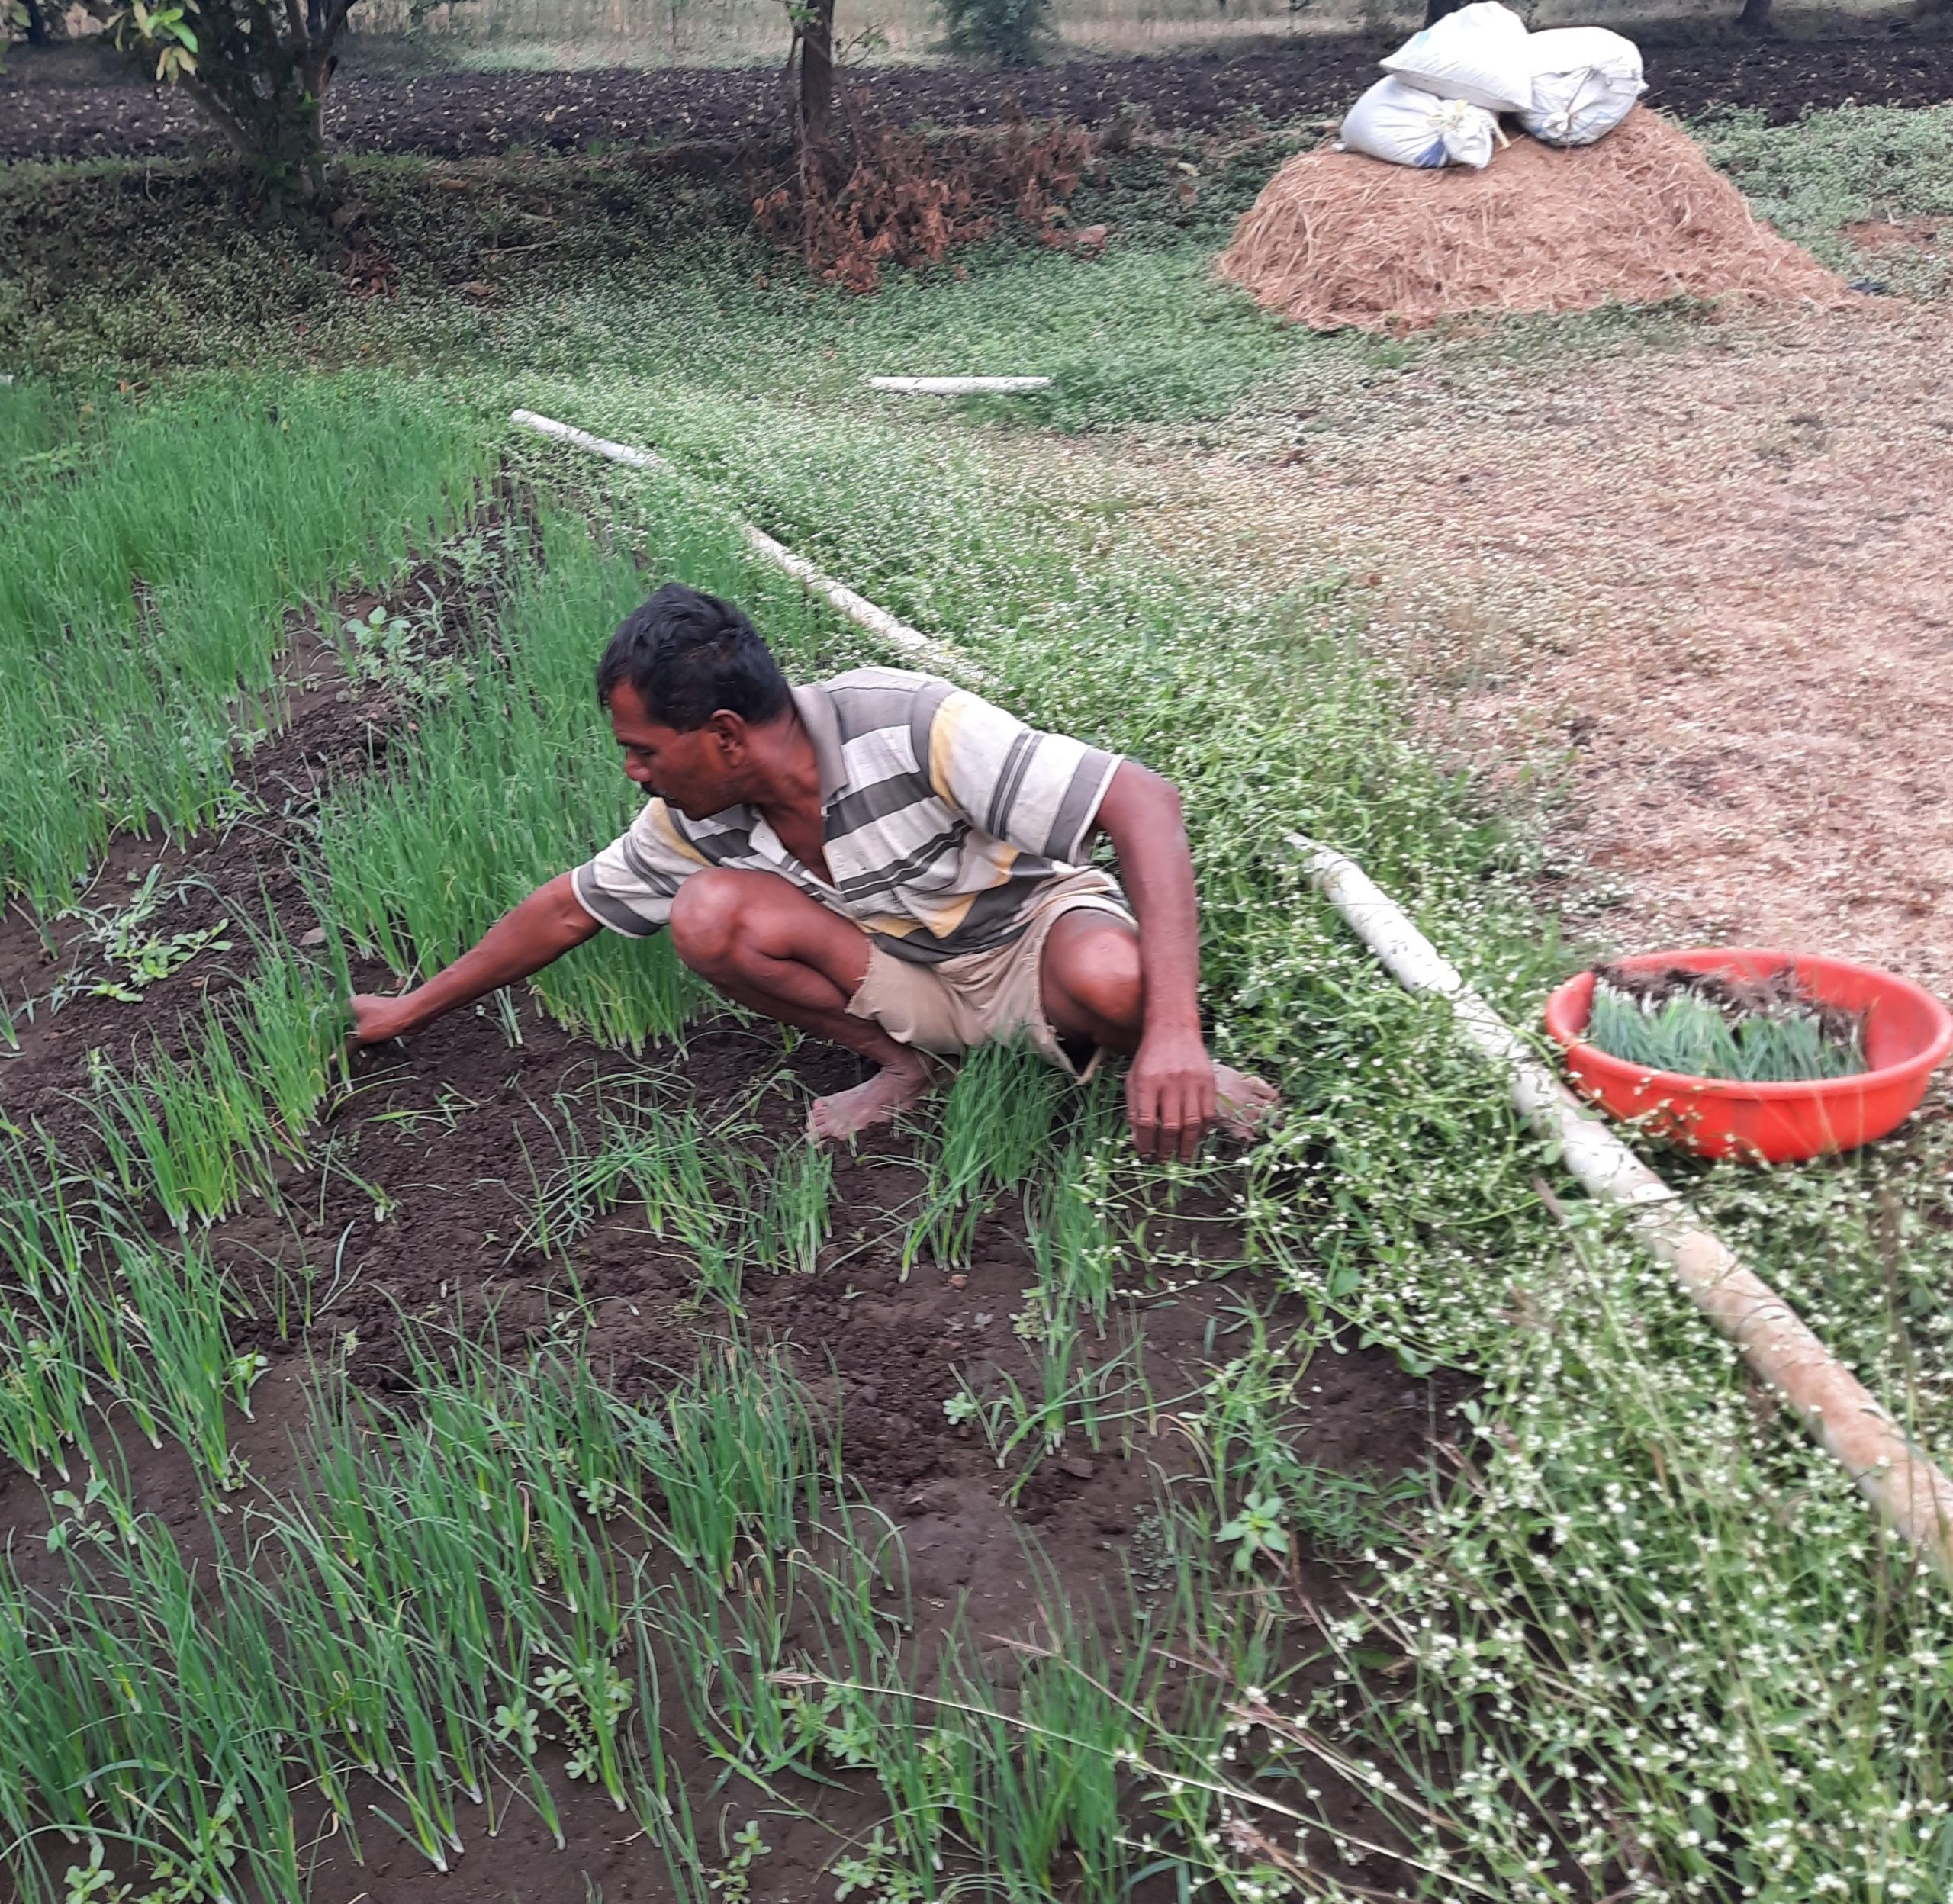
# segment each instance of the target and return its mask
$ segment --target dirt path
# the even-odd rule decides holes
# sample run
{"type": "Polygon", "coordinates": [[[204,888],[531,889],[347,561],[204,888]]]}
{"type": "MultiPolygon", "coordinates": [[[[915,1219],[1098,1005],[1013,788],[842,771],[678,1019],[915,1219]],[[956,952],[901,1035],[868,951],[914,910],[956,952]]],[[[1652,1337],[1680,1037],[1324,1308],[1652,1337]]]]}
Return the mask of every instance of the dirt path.
{"type": "Polygon", "coordinates": [[[1543,766],[1563,772],[1571,797],[1552,822],[1565,858],[1590,870],[1563,889],[1603,934],[1629,947],[1715,941],[1781,944],[1876,960],[1953,992],[1953,321],[1932,307],[1869,304],[1848,314],[1711,326],[1679,352],[1488,368],[1440,352],[1398,378],[1330,397],[1298,436],[1295,416],[1261,419],[1263,444],[1284,423],[1291,447],[1157,459],[1130,473],[1160,506],[1143,516],[1160,542],[1289,577],[1345,561],[1373,600],[1376,636],[1422,688],[1432,730],[1496,782],[1543,766]]]}

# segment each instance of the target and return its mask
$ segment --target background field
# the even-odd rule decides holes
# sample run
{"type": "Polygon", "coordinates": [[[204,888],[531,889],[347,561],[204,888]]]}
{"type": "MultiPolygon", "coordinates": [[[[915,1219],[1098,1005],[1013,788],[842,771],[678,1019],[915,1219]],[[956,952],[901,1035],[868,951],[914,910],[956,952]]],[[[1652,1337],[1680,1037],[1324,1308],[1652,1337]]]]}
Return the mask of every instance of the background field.
{"type": "MultiPolygon", "coordinates": [[[[464,4],[417,7],[407,0],[381,0],[365,18],[362,37],[378,40],[416,32],[436,56],[468,67],[505,64],[584,66],[783,58],[788,43],[783,10],[774,0],[577,0],[565,7],[533,0],[464,0],[464,4]]],[[[1056,0],[1052,22],[1065,49],[1132,54],[1215,44],[1257,34],[1291,37],[1412,28],[1422,20],[1422,8],[1381,0],[1056,0]]],[[[914,57],[941,53],[941,16],[920,0],[845,0],[836,10],[836,34],[877,56],[914,57]]],[[[1602,5],[1575,6],[1570,0],[1539,0],[1528,15],[1536,26],[1596,23],[1671,37],[1728,29],[1737,9],[1712,3],[1661,9],[1639,0],[1602,0],[1602,5]]],[[[1785,11],[1778,26],[1793,33],[1856,31],[1871,24],[1910,19],[1914,10],[1898,0],[1868,0],[1867,4],[1785,11]]]]}

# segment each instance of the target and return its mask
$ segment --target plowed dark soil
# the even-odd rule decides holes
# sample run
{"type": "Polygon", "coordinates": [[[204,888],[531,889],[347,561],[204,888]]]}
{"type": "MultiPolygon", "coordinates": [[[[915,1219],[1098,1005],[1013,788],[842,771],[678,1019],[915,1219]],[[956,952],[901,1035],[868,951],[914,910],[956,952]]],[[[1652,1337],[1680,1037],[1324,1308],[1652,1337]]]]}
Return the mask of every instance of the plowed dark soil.
{"type": "MultiPolygon", "coordinates": [[[[790,127],[789,95],[777,66],[403,75],[356,69],[343,75],[329,94],[326,116],[330,138],[346,150],[454,157],[491,155],[524,144],[570,150],[598,144],[767,142],[790,127]]],[[[896,124],[967,125],[997,121],[1013,111],[1100,125],[1128,106],[1144,107],[1161,129],[1214,130],[1252,111],[1272,123],[1339,115],[1375,77],[1382,40],[1323,37],[1224,54],[1211,52],[1160,58],[1071,60],[1015,72],[973,67],[877,68],[865,83],[883,117],[896,124]]],[[[1773,124],[1792,121],[1806,109],[1853,101],[1916,107],[1953,98],[1953,40],[1893,34],[1818,41],[1781,40],[1648,47],[1649,105],[1684,117],[1720,105],[1758,108],[1773,124]]],[[[0,158],[172,156],[207,147],[214,137],[182,96],[60,49],[39,60],[22,48],[0,82],[0,158]]]]}

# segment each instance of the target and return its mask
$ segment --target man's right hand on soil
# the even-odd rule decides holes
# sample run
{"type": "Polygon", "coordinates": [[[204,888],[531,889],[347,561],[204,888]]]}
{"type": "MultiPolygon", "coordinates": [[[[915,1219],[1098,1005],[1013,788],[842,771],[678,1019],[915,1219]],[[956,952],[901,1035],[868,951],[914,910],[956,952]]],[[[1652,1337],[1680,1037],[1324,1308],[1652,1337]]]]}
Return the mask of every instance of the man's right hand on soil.
{"type": "Polygon", "coordinates": [[[350,1041],[356,1047],[372,1046],[404,1035],[411,1028],[413,1015],[407,997],[356,994],[349,1001],[353,1023],[350,1041]]]}
{"type": "Polygon", "coordinates": [[[475,947],[409,992],[396,995],[355,995],[349,1002],[353,1021],[350,1042],[356,1047],[378,1044],[423,1028],[446,1014],[531,976],[599,932],[598,922],[575,900],[569,875],[564,873],[537,889],[491,927],[475,947]]]}

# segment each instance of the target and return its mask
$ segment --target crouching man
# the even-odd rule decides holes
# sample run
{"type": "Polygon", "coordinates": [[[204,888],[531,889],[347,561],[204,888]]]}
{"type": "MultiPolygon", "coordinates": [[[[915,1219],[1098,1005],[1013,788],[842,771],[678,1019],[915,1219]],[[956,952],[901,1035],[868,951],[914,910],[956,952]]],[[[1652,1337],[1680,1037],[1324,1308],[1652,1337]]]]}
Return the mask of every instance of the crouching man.
{"type": "Polygon", "coordinates": [[[366,1045],[399,1037],[542,968],[605,928],[635,938],[668,928],[682,961],[739,1005],[854,1050],[877,1069],[867,1081],[812,1103],[809,1134],[816,1142],[844,1139],[895,1117],[931,1088],[935,1057],[1015,1034],[1064,1069],[1084,1076],[1103,1051],[1128,1055],[1128,1111],[1139,1152],[1148,1159],[1189,1158],[1210,1127],[1248,1136],[1275,1102],[1269,1086],[1211,1060],[1200,1031],[1195,884],[1179,798],[1173,786],[1145,767],[1056,734],[1041,733],[948,681],[877,667],[790,687],[751,622],[732,605],[676,584],[661,588],[619,628],[599,661],[596,684],[630,777],[651,796],[630,830],[584,865],[539,887],[452,965],[404,995],[354,998],[355,1040],[366,1045]],[[1085,862],[1099,832],[1110,839],[1128,890],[1085,862]]]}

